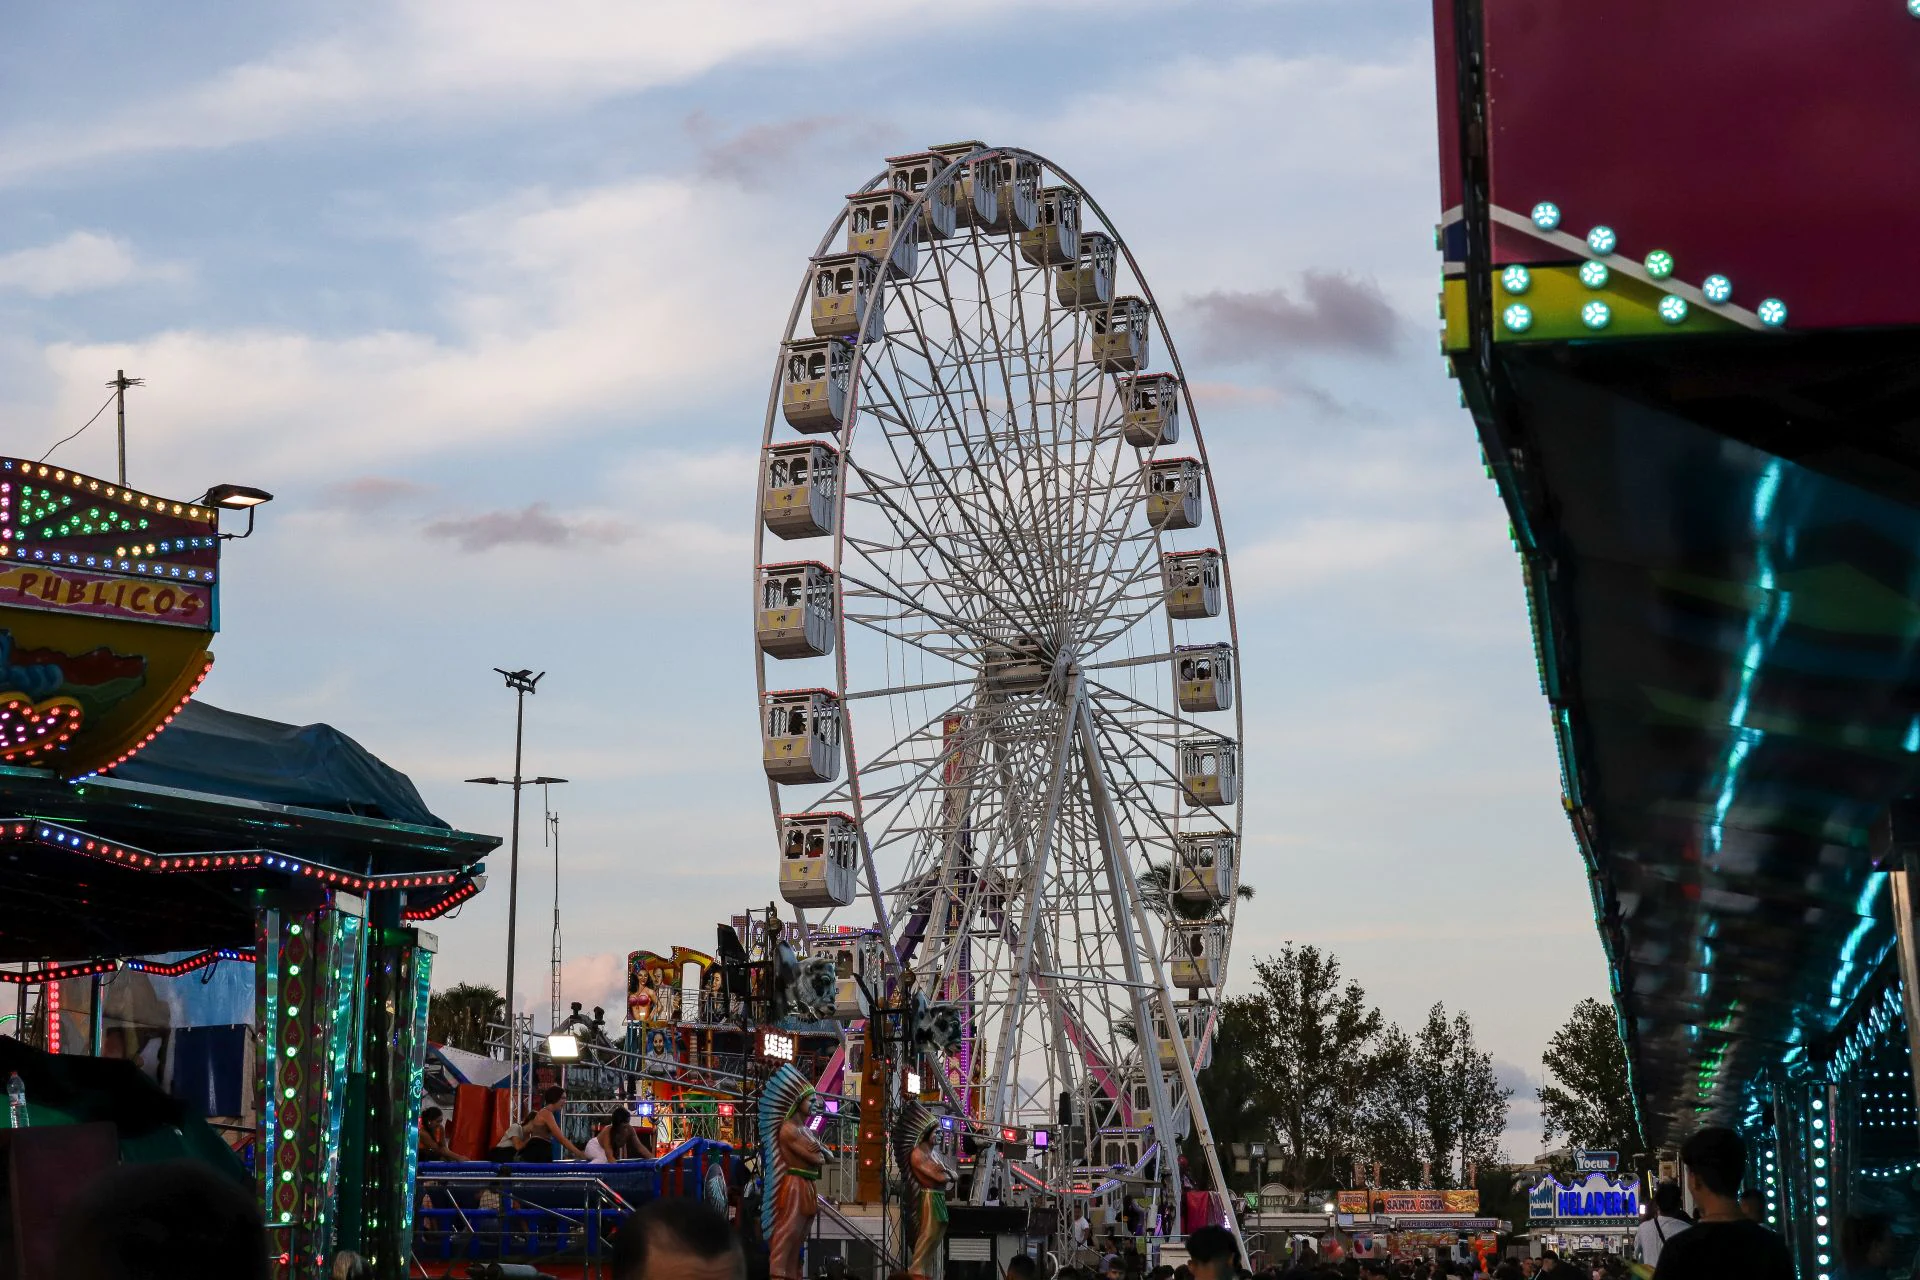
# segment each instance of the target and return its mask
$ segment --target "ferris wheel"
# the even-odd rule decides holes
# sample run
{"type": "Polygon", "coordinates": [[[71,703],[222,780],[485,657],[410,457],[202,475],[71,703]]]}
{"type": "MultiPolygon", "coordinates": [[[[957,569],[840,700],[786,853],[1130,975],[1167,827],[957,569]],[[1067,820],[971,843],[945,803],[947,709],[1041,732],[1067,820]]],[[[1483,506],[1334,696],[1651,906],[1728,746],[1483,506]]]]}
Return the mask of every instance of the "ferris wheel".
{"type": "Polygon", "coordinates": [[[1034,153],[966,141],[894,158],[841,208],[808,265],[787,323],[766,415],[756,518],[756,632],[762,737],[785,899],[820,924],[870,927],[921,994],[958,1011],[959,1035],[938,1092],[973,1120],[992,1125],[1058,1125],[1053,1168],[1146,1166],[1196,1124],[1207,1135],[1193,1076],[1205,1063],[1231,945],[1241,828],[1239,657],[1224,540],[1198,419],[1162,316],[1126,244],[1072,177],[1034,153]]]}

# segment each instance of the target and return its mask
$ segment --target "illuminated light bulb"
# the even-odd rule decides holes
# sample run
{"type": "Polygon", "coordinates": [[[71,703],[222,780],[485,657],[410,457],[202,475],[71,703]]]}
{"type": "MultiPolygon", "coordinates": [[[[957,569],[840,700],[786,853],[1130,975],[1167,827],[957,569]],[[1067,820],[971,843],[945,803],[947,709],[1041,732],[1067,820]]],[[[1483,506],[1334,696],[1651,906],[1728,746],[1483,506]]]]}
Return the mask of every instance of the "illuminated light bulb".
{"type": "Polygon", "coordinates": [[[1610,270],[1605,264],[1589,260],[1579,268],[1579,277],[1582,284],[1589,289],[1596,290],[1606,286],[1610,278],[1610,270]]]}
{"type": "MultiPolygon", "coordinates": [[[[1724,275],[1717,273],[1709,276],[1702,284],[1701,289],[1703,294],[1710,303],[1722,304],[1730,300],[1732,287],[1730,279],[1724,275]]],[[[1816,1110],[1820,1105],[1817,1101],[1815,1105],[1816,1110]]]]}
{"type": "Polygon", "coordinates": [[[1611,322],[1611,309],[1605,302],[1594,300],[1584,305],[1581,311],[1582,322],[1590,329],[1596,330],[1605,329],[1611,322]]]}
{"type": "Polygon", "coordinates": [[[1509,331],[1523,334],[1533,326],[1533,314],[1529,307],[1521,303],[1513,303],[1502,312],[1502,322],[1509,331]]]}
{"type": "Polygon", "coordinates": [[[1604,225],[1594,227],[1588,234],[1586,239],[1589,249],[1598,254],[1610,254],[1617,246],[1617,236],[1613,229],[1604,225]]]}
{"type": "Polygon", "coordinates": [[[1501,275],[1502,285],[1506,292],[1517,295],[1526,293],[1531,285],[1530,272],[1526,266],[1515,264],[1504,268],[1501,275]]]}
{"type": "Polygon", "coordinates": [[[1756,310],[1756,314],[1763,324],[1776,328],[1784,325],[1787,317],[1787,308],[1783,302],[1775,298],[1769,298],[1762,301],[1756,310]]]}
{"type": "Polygon", "coordinates": [[[1542,201],[1535,205],[1531,213],[1531,219],[1535,226],[1541,230],[1550,231],[1557,229],[1561,221],[1561,211],[1557,205],[1549,201],[1542,201]]]}

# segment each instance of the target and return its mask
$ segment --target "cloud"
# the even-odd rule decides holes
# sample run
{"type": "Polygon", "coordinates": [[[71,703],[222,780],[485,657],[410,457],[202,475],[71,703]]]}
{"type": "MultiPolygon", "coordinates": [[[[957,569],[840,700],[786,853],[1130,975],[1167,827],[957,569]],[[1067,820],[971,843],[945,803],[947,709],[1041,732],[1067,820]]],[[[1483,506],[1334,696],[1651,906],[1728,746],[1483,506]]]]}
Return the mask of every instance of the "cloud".
{"type": "MultiPolygon", "coordinates": [[[[142,152],[215,149],[289,135],[397,120],[414,127],[506,119],[587,105],[683,83],[731,63],[776,55],[803,59],[829,53],[837,68],[848,59],[845,26],[821,20],[817,10],[785,0],[732,0],[726,5],[668,6],[631,0],[552,0],[536,6],[517,0],[405,0],[395,4],[340,8],[344,15],[261,56],[224,68],[183,89],[126,106],[87,123],[21,127],[0,137],[0,180],[142,152]]],[[[969,27],[998,14],[1031,12],[1037,0],[900,0],[861,47],[863,59],[890,40],[920,51],[944,29],[969,27]]],[[[1083,7],[1086,0],[1051,0],[1057,7],[1083,7]]]]}
{"type": "Polygon", "coordinates": [[[323,505],[359,512],[371,512],[385,510],[411,502],[430,492],[430,487],[410,481],[380,476],[369,475],[338,482],[327,487],[323,495],[323,505]]]}
{"type": "Polygon", "coordinates": [[[416,328],[322,334],[268,327],[177,328],[129,342],[53,343],[43,349],[46,374],[58,387],[51,416],[83,421],[97,405],[98,370],[124,367],[149,377],[141,421],[142,437],[174,454],[215,454],[273,488],[272,477],[296,473],[324,482],[407,469],[401,465],[452,447],[478,459],[536,431],[546,447],[616,422],[630,431],[671,430],[717,387],[761,380],[771,369],[777,335],[772,326],[742,328],[740,315],[783,315],[798,271],[795,252],[777,233],[790,219],[775,202],[712,198],[711,185],[647,177],[554,194],[535,187],[421,229],[435,314],[416,328]]]}
{"type": "Polygon", "coordinates": [[[566,518],[553,515],[546,504],[537,502],[517,510],[486,512],[471,516],[445,518],[428,523],[423,530],[428,537],[451,540],[464,552],[477,553],[505,546],[525,545],[555,548],[583,545],[613,545],[633,536],[630,527],[615,522],[591,518],[566,518]]]}
{"type": "Polygon", "coordinates": [[[1196,315],[1205,347],[1221,360],[1281,361],[1298,348],[1382,357],[1393,355],[1398,346],[1403,323],[1376,283],[1348,275],[1309,269],[1302,273],[1297,295],[1281,288],[1252,292],[1221,291],[1202,294],[1187,300],[1196,315]]]}
{"type": "MultiPolygon", "coordinates": [[[[561,993],[563,1018],[571,1003],[578,1001],[589,1018],[595,1006],[604,1009],[610,1033],[625,1021],[626,957],[612,952],[603,952],[573,956],[564,955],[564,919],[561,993]]],[[[534,992],[516,993],[524,1007],[545,1010],[549,1004],[548,981],[541,981],[534,992]]],[[[550,975],[550,966],[542,976],[550,975]]]]}
{"type": "Polygon", "coordinates": [[[0,291],[12,291],[43,299],[97,290],[143,279],[180,277],[183,273],[177,266],[143,266],[123,238],[79,229],[52,243],[0,255],[0,291]]]}
{"type": "Polygon", "coordinates": [[[869,151],[881,146],[889,131],[872,122],[862,122],[843,116],[813,116],[755,124],[725,136],[704,112],[694,112],[685,123],[700,152],[698,170],[703,178],[728,182],[752,190],[771,188],[803,154],[819,149],[810,145],[836,137],[845,148],[869,151]]]}

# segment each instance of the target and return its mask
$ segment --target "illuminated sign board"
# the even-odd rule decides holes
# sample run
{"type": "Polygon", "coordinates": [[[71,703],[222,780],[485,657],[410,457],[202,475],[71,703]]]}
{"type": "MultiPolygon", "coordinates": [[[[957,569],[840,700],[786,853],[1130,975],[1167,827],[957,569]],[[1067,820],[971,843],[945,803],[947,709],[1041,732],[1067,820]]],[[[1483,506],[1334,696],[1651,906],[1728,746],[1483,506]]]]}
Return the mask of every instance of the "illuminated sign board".
{"type": "Polygon", "coordinates": [[[1477,1214],[1479,1207],[1479,1192],[1471,1189],[1431,1190],[1425,1189],[1338,1191],[1335,1198],[1337,1212],[1344,1214],[1378,1213],[1396,1215],[1477,1214]]]}
{"type": "Polygon", "coordinates": [[[1574,1152],[1574,1168],[1577,1173],[1589,1173],[1593,1172],[1614,1173],[1619,1172],[1621,1160],[1620,1153],[1616,1151],[1580,1150],[1574,1152]]]}
{"type": "Polygon", "coordinates": [[[1640,1219],[1639,1185],[1630,1179],[1613,1179],[1595,1171],[1583,1180],[1569,1185],[1548,1176],[1532,1188],[1529,1198],[1529,1221],[1536,1223],[1548,1222],[1572,1225],[1633,1225],[1640,1219]]]}
{"type": "Polygon", "coordinates": [[[213,660],[207,648],[218,625],[219,531],[216,507],[170,500],[44,463],[0,456],[0,714],[0,764],[45,768],[71,778],[114,766],[154,739],[196,689],[213,660]]]}

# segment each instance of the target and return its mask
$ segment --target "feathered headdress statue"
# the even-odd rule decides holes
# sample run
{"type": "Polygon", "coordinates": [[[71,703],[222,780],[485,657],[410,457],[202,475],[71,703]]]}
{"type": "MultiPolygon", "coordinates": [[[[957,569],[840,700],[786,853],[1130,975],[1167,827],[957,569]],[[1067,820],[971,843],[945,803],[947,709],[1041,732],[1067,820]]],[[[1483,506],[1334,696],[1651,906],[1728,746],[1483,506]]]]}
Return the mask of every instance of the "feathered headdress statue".
{"type": "Polygon", "coordinates": [[[916,1239],[919,1231],[920,1187],[912,1172],[912,1153],[929,1131],[937,1129],[939,1118],[914,1098],[909,1097],[903,1100],[891,1137],[902,1192],[900,1196],[902,1239],[910,1242],[916,1239]]]}
{"type": "Polygon", "coordinates": [[[815,1091],[804,1075],[789,1062],[780,1066],[767,1081],[760,1101],[758,1124],[763,1172],[761,1194],[761,1227],[764,1238],[771,1239],[773,1233],[776,1195],[787,1170],[787,1162],[779,1140],[779,1127],[805,1105],[815,1091]]]}

